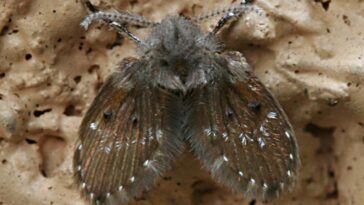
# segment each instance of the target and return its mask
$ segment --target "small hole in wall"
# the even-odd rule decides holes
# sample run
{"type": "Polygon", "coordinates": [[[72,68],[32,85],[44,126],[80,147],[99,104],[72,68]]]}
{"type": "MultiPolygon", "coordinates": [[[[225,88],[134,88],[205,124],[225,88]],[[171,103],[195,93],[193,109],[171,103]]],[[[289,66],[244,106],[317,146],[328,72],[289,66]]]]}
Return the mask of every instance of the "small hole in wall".
{"type": "Polygon", "coordinates": [[[256,204],[256,200],[253,200],[249,202],[249,205],[255,205],[256,204]]]}
{"type": "Polygon", "coordinates": [[[138,0],[132,0],[131,2],[130,0],[130,5],[133,6],[138,3],[138,0]]]}
{"type": "Polygon", "coordinates": [[[170,176],[166,176],[162,178],[167,181],[172,180],[172,177],[170,176]]]}
{"type": "Polygon", "coordinates": [[[83,49],[84,44],[85,43],[81,42],[80,41],[78,49],[81,50],[83,49]]]}
{"type": "Polygon", "coordinates": [[[196,180],[191,185],[192,190],[193,190],[191,198],[192,202],[192,204],[211,204],[214,193],[218,190],[218,187],[216,187],[216,184],[211,182],[212,181],[196,180]]]}
{"type": "Polygon", "coordinates": [[[328,11],[331,1],[332,0],[315,0],[315,2],[321,3],[321,5],[325,11],[328,11]]]}
{"type": "Polygon", "coordinates": [[[72,104],[71,104],[67,106],[64,111],[63,114],[67,116],[80,116],[81,114],[81,110],[76,109],[76,107],[72,104]]]}
{"type": "Polygon", "coordinates": [[[77,84],[81,81],[82,77],[80,76],[76,76],[73,78],[76,84],[77,84]]]}
{"type": "Polygon", "coordinates": [[[50,109],[39,110],[35,110],[33,113],[33,114],[35,117],[39,117],[43,115],[48,112],[51,112],[53,110],[49,108],[50,109]]]}
{"type": "Polygon", "coordinates": [[[310,177],[305,180],[305,181],[307,184],[311,184],[315,182],[314,178],[312,177],[310,177]]]}
{"type": "Polygon", "coordinates": [[[29,144],[37,144],[37,141],[33,139],[27,138],[24,140],[29,144]]]}
{"type": "Polygon", "coordinates": [[[328,172],[328,176],[331,178],[334,178],[335,176],[335,172],[333,170],[329,170],[328,172]]]}
{"type": "Polygon", "coordinates": [[[332,0],[327,0],[329,1],[323,2],[322,3],[323,8],[327,11],[329,8],[331,1],[332,0]]]}
{"type": "Polygon", "coordinates": [[[0,32],[0,36],[2,36],[6,34],[7,32],[8,34],[9,28],[8,26],[4,26],[2,30],[0,32]]]}
{"type": "Polygon", "coordinates": [[[106,46],[108,49],[112,49],[114,48],[122,45],[124,39],[123,38],[121,35],[117,35],[116,40],[112,43],[106,46]]]}
{"type": "Polygon", "coordinates": [[[140,197],[135,197],[134,199],[137,201],[144,201],[148,200],[144,197],[142,196],[140,197]]]}
{"type": "Polygon", "coordinates": [[[309,123],[305,126],[304,131],[305,131],[312,134],[315,137],[319,138],[332,136],[334,131],[335,131],[335,127],[321,127],[317,125],[312,123],[309,123]]]}
{"type": "Polygon", "coordinates": [[[47,178],[47,174],[45,170],[40,166],[40,168],[39,168],[41,173],[43,177],[47,178]]]}
{"type": "Polygon", "coordinates": [[[31,59],[32,57],[33,56],[29,53],[28,52],[25,56],[25,60],[27,60],[27,61],[31,59]]]}
{"type": "Polygon", "coordinates": [[[343,15],[342,17],[345,24],[349,26],[351,26],[351,21],[347,15],[343,15]]]}
{"type": "Polygon", "coordinates": [[[94,65],[90,66],[90,68],[88,69],[88,73],[90,73],[90,74],[100,69],[100,66],[98,65],[94,65]]]}
{"type": "Polygon", "coordinates": [[[337,199],[339,194],[338,191],[338,189],[337,182],[334,182],[333,187],[333,189],[329,192],[326,194],[326,199],[337,199]]]}

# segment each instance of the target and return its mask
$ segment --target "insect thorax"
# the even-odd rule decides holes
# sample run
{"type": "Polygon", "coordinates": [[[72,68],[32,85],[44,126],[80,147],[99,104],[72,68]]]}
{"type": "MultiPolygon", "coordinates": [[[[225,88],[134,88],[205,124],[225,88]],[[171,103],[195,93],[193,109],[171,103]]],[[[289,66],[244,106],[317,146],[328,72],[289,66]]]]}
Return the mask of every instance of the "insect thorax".
{"type": "Polygon", "coordinates": [[[196,25],[191,21],[182,16],[166,17],[160,24],[156,25],[151,33],[145,41],[145,45],[141,47],[142,55],[147,58],[150,65],[150,69],[158,73],[163,73],[162,77],[158,75],[156,81],[171,89],[187,89],[195,84],[199,84],[205,82],[208,77],[204,75],[211,70],[211,62],[216,60],[217,55],[216,53],[219,49],[220,45],[218,44],[216,39],[213,35],[209,35],[204,32],[196,25]]]}

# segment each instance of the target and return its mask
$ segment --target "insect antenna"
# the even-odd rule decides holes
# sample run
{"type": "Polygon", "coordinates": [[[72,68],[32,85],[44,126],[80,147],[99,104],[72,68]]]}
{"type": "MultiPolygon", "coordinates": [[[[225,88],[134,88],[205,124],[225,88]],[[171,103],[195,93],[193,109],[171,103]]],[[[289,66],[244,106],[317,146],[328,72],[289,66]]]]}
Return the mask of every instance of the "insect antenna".
{"type": "Polygon", "coordinates": [[[125,33],[131,40],[135,41],[139,45],[143,43],[139,38],[127,29],[126,25],[131,25],[143,27],[152,27],[159,24],[155,22],[148,19],[143,16],[132,14],[125,12],[120,12],[116,11],[112,12],[106,12],[100,11],[93,5],[87,0],[83,3],[88,9],[91,13],[81,22],[81,26],[87,30],[90,24],[94,21],[103,21],[107,23],[112,27],[116,29],[120,33],[125,33]]]}
{"type": "Polygon", "coordinates": [[[222,16],[215,27],[214,28],[209,34],[210,35],[214,35],[226,25],[230,20],[235,19],[238,17],[240,17],[246,13],[254,11],[260,15],[264,13],[262,9],[258,6],[251,4],[255,1],[253,0],[243,0],[237,5],[231,6],[231,7],[218,10],[193,18],[191,19],[196,23],[200,23],[211,18],[218,16],[222,16]]]}

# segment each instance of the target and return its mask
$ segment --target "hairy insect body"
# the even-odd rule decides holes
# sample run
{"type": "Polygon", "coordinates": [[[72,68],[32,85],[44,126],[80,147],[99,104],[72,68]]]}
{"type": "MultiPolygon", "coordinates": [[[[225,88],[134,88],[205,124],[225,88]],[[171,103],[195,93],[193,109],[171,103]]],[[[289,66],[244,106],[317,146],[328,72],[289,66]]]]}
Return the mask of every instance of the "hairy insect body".
{"type": "Polygon", "coordinates": [[[217,53],[219,50],[219,46],[215,37],[202,32],[199,28],[189,20],[183,17],[178,16],[176,17],[168,17],[155,27],[145,42],[145,45],[140,48],[143,59],[146,59],[147,66],[151,71],[155,82],[166,88],[185,91],[189,89],[197,86],[202,83],[207,83],[214,78],[215,73],[219,72],[216,66],[222,63],[226,63],[217,53]]]}
{"type": "MultiPolygon", "coordinates": [[[[126,58],[106,81],[83,119],[79,132],[79,140],[74,157],[75,176],[84,194],[93,204],[118,205],[126,202],[150,189],[185,149],[186,143],[215,180],[233,191],[265,201],[271,200],[293,187],[300,164],[298,149],[293,129],[280,105],[266,88],[252,73],[244,57],[238,52],[221,52],[221,47],[214,35],[227,19],[223,18],[213,32],[207,34],[200,29],[195,22],[180,16],[168,17],[157,24],[137,16],[123,13],[108,13],[99,12],[90,15],[82,24],[86,29],[92,20],[102,19],[138,43],[140,59],[126,58]],[[126,18],[136,24],[152,26],[152,32],[144,42],[140,40],[121,25],[126,18]]],[[[238,7],[231,12],[247,11],[238,7]]],[[[232,17],[229,12],[226,18],[232,17]]]]}

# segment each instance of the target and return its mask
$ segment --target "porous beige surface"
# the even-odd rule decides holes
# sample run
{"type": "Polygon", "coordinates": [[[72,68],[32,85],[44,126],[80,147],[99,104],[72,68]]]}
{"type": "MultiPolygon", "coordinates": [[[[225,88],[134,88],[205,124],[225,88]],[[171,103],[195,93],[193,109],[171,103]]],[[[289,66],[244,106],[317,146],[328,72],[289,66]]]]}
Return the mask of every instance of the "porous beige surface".
{"type": "MultiPolygon", "coordinates": [[[[272,91],[284,107],[296,131],[301,154],[302,166],[299,181],[294,191],[271,204],[289,205],[338,205],[364,205],[364,12],[364,2],[356,0],[303,0],[299,1],[277,0],[257,0],[256,4],[263,8],[268,16],[259,16],[253,13],[224,29],[220,37],[228,48],[243,52],[259,77],[272,91]]],[[[87,203],[82,200],[72,178],[72,156],[79,123],[99,88],[116,63],[126,56],[135,55],[135,45],[127,39],[120,39],[114,31],[101,24],[94,24],[89,31],[85,31],[78,25],[87,12],[80,0],[1,0],[0,5],[0,205],[82,205],[87,203]]],[[[137,200],[137,204],[212,205],[259,204],[232,193],[211,181],[207,172],[200,169],[200,164],[187,152],[158,184],[154,190],[137,200]]],[[[195,0],[191,1],[171,0],[94,0],[93,4],[106,9],[111,8],[133,12],[158,20],[169,14],[191,15],[230,6],[232,0],[195,0]]],[[[146,30],[132,29],[139,35],[146,34],[146,30]]],[[[213,25],[217,21],[212,19],[208,25],[213,25]]]]}

